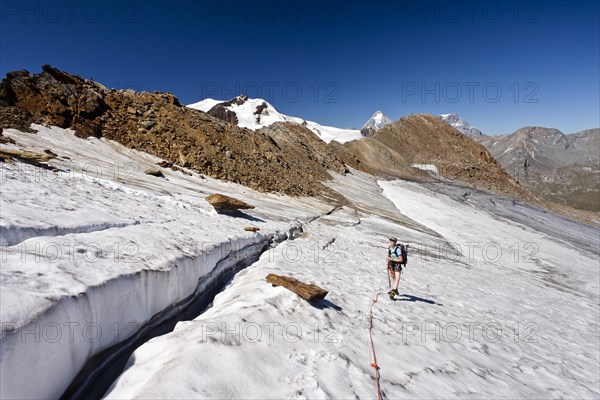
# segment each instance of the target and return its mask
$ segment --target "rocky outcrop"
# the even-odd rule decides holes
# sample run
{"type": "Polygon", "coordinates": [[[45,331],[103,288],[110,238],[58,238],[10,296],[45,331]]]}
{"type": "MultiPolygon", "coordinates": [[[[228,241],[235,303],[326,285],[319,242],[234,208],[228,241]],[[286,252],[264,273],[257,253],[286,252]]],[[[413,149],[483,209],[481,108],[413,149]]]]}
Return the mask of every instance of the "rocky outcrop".
{"type": "Polygon", "coordinates": [[[241,200],[228,196],[220,194],[213,194],[206,197],[207,202],[212,205],[214,209],[218,212],[236,211],[244,209],[254,209],[255,207],[241,200]]]}
{"type": "Polygon", "coordinates": [[[208,110],[208,114],[214,117],[229,123],[233,125],[237,125],[238,121],[236,113],[227,109],[224,105],[219,104],[208,110]]]}
{"type": "Polygon", "coordinates": [[[268,109],[268,106],[266,102],[264,102],[257,106],[256,109],[253,114],[256,115],[256,123],[259,124],[260,124],[261,120],[261,115],[262,117],[263,113],[267,115],[268,111],[264,111],[268,109]]]}
{"type": "Polygon", "coordinates": [[[19,116],[23,121],[15,126],[13,118],[2,118],[0,124],[4,127],[14,127],[19,128],[22,124],[28,127],[31,122],[40,122],[65,128],[74,127],[80,136],[100,136],[100,122],[97,118],[108,108],[101,95],[95,89],[97,85],[77,76],[65,73],[49,66],[45,65],[41,74],[33,75],[26,71],[10,72],[0,85],[0,108],[7,108],[1,113],[2,117],[12,115],[19,116]]]}
{"type": "Polygon", "coordinates": [[[248,97],[244,95],[240,95],[230,100],[219,103],[212,107],[207,113],[212,116],[219,119],[234,125],[238,125],[238,119],[236,113],[227,108],[233,105],[241,105],[245,103],[248,99],[248,97]]]}

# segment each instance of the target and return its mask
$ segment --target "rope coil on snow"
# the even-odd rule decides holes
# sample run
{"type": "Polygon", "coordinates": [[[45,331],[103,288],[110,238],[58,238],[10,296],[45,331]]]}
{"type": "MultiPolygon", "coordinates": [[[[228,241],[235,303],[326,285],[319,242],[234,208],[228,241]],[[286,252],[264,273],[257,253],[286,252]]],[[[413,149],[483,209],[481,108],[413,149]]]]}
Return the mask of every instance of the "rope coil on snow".
{"type": "Polygon", "coordinates": [[[378,400],[381,400],[380,380],[379,367],[377,363],[375,349],[372,336],[373,320],[372,312],[373,306],[378,300],[380,293],[379,291],[372,300],[370,307],[369,316],[369,335],[371,347],[372,355],[372,362],[370,366],[375,369],[375,378],[376,382],[377,396],[378,400]]]}

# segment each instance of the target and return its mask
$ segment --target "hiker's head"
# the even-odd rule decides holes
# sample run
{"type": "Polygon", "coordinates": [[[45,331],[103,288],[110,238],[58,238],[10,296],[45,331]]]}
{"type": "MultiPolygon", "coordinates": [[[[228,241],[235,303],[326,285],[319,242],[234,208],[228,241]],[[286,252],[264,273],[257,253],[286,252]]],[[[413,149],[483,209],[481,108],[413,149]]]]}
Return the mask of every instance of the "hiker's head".
{"type": "Polygon", "coordinates": [[[389,237],[390,245],[395,245],[397,243],[397,239],[395,237],[391,237],[390,239],[389,237]]]}

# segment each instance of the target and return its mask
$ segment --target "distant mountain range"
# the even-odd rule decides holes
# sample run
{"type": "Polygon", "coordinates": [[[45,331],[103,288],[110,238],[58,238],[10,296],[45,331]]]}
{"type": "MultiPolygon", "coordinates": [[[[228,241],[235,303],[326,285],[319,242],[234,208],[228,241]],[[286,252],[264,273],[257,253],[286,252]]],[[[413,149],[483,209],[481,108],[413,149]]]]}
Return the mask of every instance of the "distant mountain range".
{"type": "Polygon", "coordinates": [[[509,135],[480,136],[477,140],[487,148],[507,172],[525,186],[539,193],[547,199],[591,211],[600,211],[600,129],[596,128],[572,134],[566,135],[557,129],[531,126],[522,128],[509,135]]]}

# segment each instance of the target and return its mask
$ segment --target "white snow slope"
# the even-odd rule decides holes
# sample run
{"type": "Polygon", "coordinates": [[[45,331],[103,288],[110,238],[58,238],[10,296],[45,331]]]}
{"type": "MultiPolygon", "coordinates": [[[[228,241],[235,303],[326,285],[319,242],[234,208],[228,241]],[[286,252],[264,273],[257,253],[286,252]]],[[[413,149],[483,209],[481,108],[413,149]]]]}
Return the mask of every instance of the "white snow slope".
{"type": "MultiPolygon", "coordinates": [[[[420,184],[403,181],[381,181],[355,170],[328,183],[352,202],[333,209],[313,199],[298,199],[257,193],[241,186],[164,170],[167,180],[133,172],[115,177],[113,172],[94,179],[41,179],[28,182],[17,164],[2,164],[1,227],[7,232],[0,276],[3,332],[0,368],[2,398],[57,398],[88,356],[127,336],[152,315],[193,291],[198,278],[213,267],[237,245],[258,245],[275,236],[280,242],[234,278],[228,287],[215,297],[211,307],[192,321],[179,323],[173,332],[150,340],[133,353],[124,372],[106,394],[107,398],[377,398],[369,339],[369,306],[377,293],[383,293],[373,308],[373,334],[383,398],[599,398],[599,230],[502,197],[474,191],[464,200],[465,188],[448,184],[420,184]],[[388,281],[384,268],[387,239],[391,234],[410,244],[411,255],[400,286],[401,295],[395,302],[386,297],[388,281]],[[268,273],[285,274],[330,290],[326,300],[312,305],[282,287],[272,287],[264,279],[268,273]],[[216,191],[238,197],[258,206],[250,212],[255,221],[215,214],[201,197],[216,191]],[[295,240],[284,240],[301,222],[304,230],[295,240]],[[57,243],[64,253],[54,259],[48,243],[57,243]],[[249,223],[262,228],[256,235],[242,230],[249,223]],[[132,246],[115,256],[112,250],[116,244],[132,246]],[[62,336],[56,341],[56,327],[62,327],[62,336]]],[[[108,141],[78,139],[68,131],[40,127],[37,135],[5,130],[21,147],[39,151],[47,148],[72,160],[59,159],[49,163],[74,170],[81,163],[141,171],[159,160],[108,141]]],[[[30,166],[30,175],[39,170],[30,166]]]]}
{"type": "MultiPolygon", "coordinates": [[[[362,138],[360,130],[350,129],[345,129],[322,125],[316,122],[308,121],[298,117],[287,116],[279,112],[268,102],[262,99],[256,98],[248,98],[240,105],[236,104],[226,107],[230,111],[235,112],[238,120],[238,126],[256,130],[272,124],[276,122],[290,122],[304,125],[324,141],[328,143],[334,140],[341,143],[362,138]],[[262,112],[258,121],[256,113],[258,107],[265,103],[266,107],[262,112]]],[[[188,107],[207,112],[217,104],[224,102],[226,100],[217,100],[208,98],[196,103],[188,105],[188,107]]]]}

